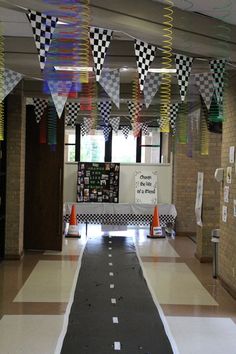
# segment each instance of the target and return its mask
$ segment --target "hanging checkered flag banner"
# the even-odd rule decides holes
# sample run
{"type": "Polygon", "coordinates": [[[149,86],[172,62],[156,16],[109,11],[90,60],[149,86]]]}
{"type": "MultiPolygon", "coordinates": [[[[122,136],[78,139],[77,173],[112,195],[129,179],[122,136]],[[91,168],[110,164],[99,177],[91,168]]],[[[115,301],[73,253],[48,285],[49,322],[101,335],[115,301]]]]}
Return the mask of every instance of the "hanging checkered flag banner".
{"type": "Polygon", "coordinates": [[[208,110],[210,109],[211,103],[214,93],[214,81],[213,77],[211,73],[202,73],[194,75],[195,84],[199,89],[200,94],[204,101],[208,110]]]}
{"type": "Polygon", "coordinates": [[[112,106],[112,102],[110,101],[102,101],[98,103],[98,108],[104,122],[105,126],[108,126],[109,124],[109,120],[111,112],[112,106]]]}
{"type": "Polygon", "coordinates": [[[72,85],[72,82],[68,81],[48,81],[47,83],[51,93],[52,99],[54,103],[57,113],[59,118],[61,118],[67,99],[72,85]]]}
{"type": "Polygon", "coordinates": [[[175,103],[170,105],[169,115],[170,125],[173,131],[174,134],[176,130],[176,120],[177,118],[180,105],[179,103],[175,103]]]}
{"type": "Polygon", "coordinates": [[[120,117],[113,117],[115,118],[110,118],[110,124],[114,132],[117,134],[119,129],[120,121],[120,117]]]}
{"type": "Polygon", "coordinates": [[[48,104],[47,100],[39,98],[33,98],[34,108],[35,113],[36,117],[36,122],[39,123],[48,104]]]}
{"type": "Polygon", "coordinates": [[[132,123],[133,122],[135,122],[138,118],[141,111],[143,107],[143,103],[128,101],[128,107],[132,123]]]}
{"type": "Polygon", "coordinates": [[[140,131],[142,128],[142,123],[138,122],[134,122],[136,123],[132,124],[133,136],[136,137],[139,135],[140,131]]]}
{"type": "Polygon", "coordinates": [[[144,95],[144,99],[146,107],[147,108],[149,107],[160,86],[161,82],[161,75],[152,72],[148,72],[144,85],[144,89],[143,91],[144,95]]]}
{"type": "Polygon", "coordinates": [[[66,120],[66,125],[72,125],[70,126],[75,127],[75,125],[80,109],[80,103],[76,102],[67,102],[66,105],[66,115],[65,122],[66,120]]]}
{"type": "Polygon", "coordinates": [[[155,55],[156,47],[145,42],[143,42],[139,40],[135,40],[134,46],[135,50],[135,53],[137,64],[139,76],[140,90],[143,91],[145,80],[148,73],[149,68],[155,57],[155,55]]]}
{"type": "Polygon", "coordinates": [[[108,95],[117,107],[118,109],[120,106],[120,71],[118,70],[106,70],[104,69],[101,74],[99,82],[108,95]]]}
{"type": "Polygon", "coordinates": [[[111,127],[109,126],[104,126],[103,128],[103,132],[105,140],[106,141],[110,140],[109,139],[109,136],[111,131],[111,127]]]}
{"type": "Polygon", "coordinates": [[[20,81],[22,79],[23,75],[14,71],[7,69],[3,69],[3,90],[4,91],[0,92],[0,102],[4,100],[7,95],[13,90],[20,81]]]}
{"type": "Polygon", "coordinates": [[[129,135],[130,129],[130,127],[128,126],[123,126],[122,128],[122,132],[125,138],[127,139],[129,135]]]}
{"type": "Polygon", "coordinates": [[[214,86],[218,103],[221,105],[223,103],[224,87],[224,79],[226,60],[224,59],[216,59],[218,60],[214,60],[210,61],[210,67],[214,82],[214,86]]]}
{"type": "Polygon", "coordinates": [[[149,136],[150,134],[149,128],[147,124],[145,123],[143,123],[142,126],[142,132],[145,136],[149,136]]]}
{"type": "Polygon", "coordinates": [[[83,119],[83,123],[81,125],[81,132],[82,136],[88,135],[90,131],[91,127],[91,119],[87,117],[84,117],[83,119]]]}
{"type": "Polygon", "coordinates": [[[182,55],[176,54],[175,58],[177,74],[178,82],[180,90],[181,101],[182,100],[184,102],[187,91],[189,80],[190,75],[193,61],[193,58],[182,55]]]}
{"type": "Polygon", "coordinates": [[[99,82],[106,54],[112,39],[113,31],[101,28],[94,27],[90,27],[90,43],[92,50],[94,61],[95,67],[96,81],[98,81],[99,82]]]}
{"type": "Polygon", "coordinates": [[[38,12],[30,10],[28,10],[27,16],[31,24],[34,36],[36,47],[38,51],[40,66],[41,70],[43,70],[45,66],[46,61],[46,57],[49,50],[53,34],[56,27],[58,21],[58,17],[49,16],[45,14],[38,12]]]}

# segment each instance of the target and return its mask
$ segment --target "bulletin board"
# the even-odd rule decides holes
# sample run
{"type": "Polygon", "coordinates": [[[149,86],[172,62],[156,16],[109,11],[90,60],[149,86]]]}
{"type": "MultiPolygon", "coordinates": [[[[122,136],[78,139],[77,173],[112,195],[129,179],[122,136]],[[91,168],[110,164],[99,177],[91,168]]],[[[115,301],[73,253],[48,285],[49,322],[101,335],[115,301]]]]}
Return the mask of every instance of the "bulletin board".
{"type": "Polygon", "coordinates": [[[114,163],[78,163],[77,188],[77,202],[95,202],[99,203],[103,202],[108,203],[119,203],[119,186],[120,168],[120,164],[114,163]]]}

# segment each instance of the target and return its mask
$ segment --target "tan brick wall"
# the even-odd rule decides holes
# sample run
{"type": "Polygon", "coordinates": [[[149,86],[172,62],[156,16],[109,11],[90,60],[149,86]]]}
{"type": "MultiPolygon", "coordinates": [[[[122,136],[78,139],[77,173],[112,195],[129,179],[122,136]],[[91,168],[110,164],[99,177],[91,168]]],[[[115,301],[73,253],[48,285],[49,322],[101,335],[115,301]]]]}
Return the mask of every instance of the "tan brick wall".
{"type": "Polygon", "coordinates": [[[8,96],[8,106],[7,146],[7,175],[6,198],[6,228],[5,251],[6,257],[16,256],[21,256],[23,249],[24,216],[24,207],[25,159],[25,105],[23,97],[21,83],[14,92],[15,93],[8,96]]]}
{"type": "Polygon", "coordinates": [[[236,146],[236,76],[231,74],[228,88],[225,97],[225,120],[223,128],[222,157],[222,166],[224,169],[225,174],[224,183],[222,184],[221,207],[221,211],[223,205],[228,206],[228,218],[227,223],[222,222],[222,216],[220,226],[221,232],[219,248],[219,272],[222,279],[228,286],[231,290],[236,291],[236,217],[233,216],[233,200],[236,199],[236,180],[235,165],[229,163],[229,150],[230,146],[236,146]],[[224,203],[223,194],[223,187],[226,185],[230,186],[230,194],[229,203],[224,203]],[[228,166],[232,166],[233,170],[232,179],[232,184],[227,184],[226,179],[226,171],[228,166]]]}

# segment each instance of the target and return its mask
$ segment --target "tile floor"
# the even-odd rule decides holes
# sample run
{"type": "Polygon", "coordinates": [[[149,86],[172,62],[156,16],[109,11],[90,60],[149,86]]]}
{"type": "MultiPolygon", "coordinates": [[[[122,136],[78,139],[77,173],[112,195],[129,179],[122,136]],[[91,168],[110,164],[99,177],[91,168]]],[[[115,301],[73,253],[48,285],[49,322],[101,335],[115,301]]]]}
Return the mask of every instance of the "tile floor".
{"type": "MultiPolygon", "coordinates": [[[[188,238],[178,237],[174,240],[165,239],[159,240],[152,240],[145,238],[148,230],[142,229],[130,228],[126,231],[114,231],[109,233],[113,235],[128,235],[134,237],[142,266],[155,299],[160,305],[171,334],[178,348],[179,354],[236,354],[236,302],[221,286],[218,281],[212,278],[210,264],[200,264],[194,257],[195,244],[188,238]]],[[[0,264],[0,354],[51,354],[56,353],[56,349],[65,320],[65,315],[78,271],[80,256],[86,241],[84,228],[81,229],[82,239],[64,239],[63,252],[35,252],[27,253],[22,261],[5,261],[0,264]]],[[[103,234],[100,227],[89,225],[88,236],[103,234]]]]}

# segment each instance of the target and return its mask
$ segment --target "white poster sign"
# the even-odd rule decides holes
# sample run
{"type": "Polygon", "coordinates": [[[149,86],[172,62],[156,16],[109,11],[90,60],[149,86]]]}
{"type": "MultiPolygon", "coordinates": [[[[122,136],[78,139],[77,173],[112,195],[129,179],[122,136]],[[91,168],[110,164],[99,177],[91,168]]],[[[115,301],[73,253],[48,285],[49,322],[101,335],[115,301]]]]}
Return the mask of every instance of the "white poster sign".
{"type": "Polygon", "coordinates": [[[235,161],[235,147],[233,146],[231,146],[229,150],[229,161],[230,163],[234,163],[235,161]]]}
{"type": "Polygon", "coordinates": [[[158,199],[157,196],[157,172],[151,171],[136,171],[135,176],[135,203],[146,204],[157,204],[158,199]]]}
{"type": "Polygon", "coordinates": [[[197,189],[196,195],[195,212],[197,225],[201,226],[201,227],[203,226],[202,221],[202,209],[203,191],[203,186],[204,176],[203,172],[198,172],[197,189]]]}
{"type": "Polygon", "coordinates": [[[227,210],[227,206],[223,206],[222,209],[222,221],[226,223],[227,221],[227,215],[228,211],[227,210]]]}
{"type": "Polygon", "coordinates": [[[224,189],[224,201],[225,203],[229,203],[229,186],[225,186],[224,189]]]}
{"type": "Polygon", "coordinates": [[[234,200],[234,217],[236,217],[236,200],[234,200]]]}

